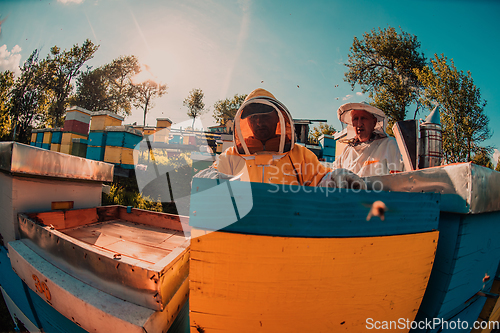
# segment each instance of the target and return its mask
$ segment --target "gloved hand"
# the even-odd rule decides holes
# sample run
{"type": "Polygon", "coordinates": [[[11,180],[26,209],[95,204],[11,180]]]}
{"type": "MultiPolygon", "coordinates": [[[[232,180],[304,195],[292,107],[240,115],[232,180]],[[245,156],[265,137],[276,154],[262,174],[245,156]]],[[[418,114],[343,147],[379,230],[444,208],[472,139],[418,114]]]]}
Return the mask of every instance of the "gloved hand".
{"type": "Polygon", "coordinates": [[[366,184],[364,180],[360,177],[354,173],[346,169],[339,168],[341,169],[336,169],[326,175],[323,178],[319,184],[319,186],[335,188],[362,189],[366,189],[366,184]]]}
{"type": "Polygon", "coordinates": [[[218,170],[211,166],[209,168],[202,170],[193,176],[193,178],[199,178],[218,179],[229,179],[233,178],[233,176],[218,172],[218,170]]]}

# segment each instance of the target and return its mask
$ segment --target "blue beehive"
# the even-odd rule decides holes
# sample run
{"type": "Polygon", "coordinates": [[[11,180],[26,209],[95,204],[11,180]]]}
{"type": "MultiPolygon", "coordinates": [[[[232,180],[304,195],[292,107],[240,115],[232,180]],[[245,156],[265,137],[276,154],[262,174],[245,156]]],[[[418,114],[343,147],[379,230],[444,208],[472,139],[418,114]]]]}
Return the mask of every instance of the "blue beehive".
{"type": "Polygon", "coordinates": [[[141,132],[130,127],[124,126],[110,126],[106,128],[106,146],[121,147],[129,148],[133,149],[142,139],[142,134],[141,132]]]}
{"type": "Polygon", "coordinates": [[[89,134],[88,144],[89,146],[100,147],[104,147],[106,144],[106,134],[108,133],[101,131],[91,131],[89,134]]]}
{"type": "Polygon", "coordinates": [[[55,130],[54,129],[52,136],[51,143],[54,144],[61,144],[62,138],[62,132],[60,128],[59,128],[55,130]]]}
{"type": "Polygon", "coordinates": [[[86,158],[98,161],[103,161],[104,159],[104,157],[105,147],[101,147],[87,146],[86,158]]]}
{"type": "Polygon", "coordinates": [[[40,147],[41,149],[43,142],[43,140],[44,132],[38,132],[37,135],[36,139],[36,143],[35,145],[36,147],[40,147]]]}

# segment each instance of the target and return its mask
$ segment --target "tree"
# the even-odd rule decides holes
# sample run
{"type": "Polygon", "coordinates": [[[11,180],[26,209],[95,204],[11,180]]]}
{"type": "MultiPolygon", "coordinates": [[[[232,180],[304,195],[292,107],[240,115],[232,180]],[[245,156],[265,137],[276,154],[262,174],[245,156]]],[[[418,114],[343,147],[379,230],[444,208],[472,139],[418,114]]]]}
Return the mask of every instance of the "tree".
{"type": "Polygon", "coordinates": [[[12,88],[14,84],[14,73],[10,71],[6,71],[1,73],[0,74],[0,141],[7,140],[10,133],[11,123],[9,116],[10,102],[10,96],[12,88]]]}
{"type": "Polygon", "coordinates": [[[320,136],[323,135],[331,135],[335,133],[337,132],[333,126],[334,125],[329,125],[326,123],[319,123],[319,125],[314,127],[313,127],[312,131],[309,136],[309,141],[313,142],[317,142],[320,136]]]}
{"type": "Polygon", "coordinates": [[[451,163],[472,161],[472,155],[480,154],[484,151],[491,153],[492,147],[483,147],[479,144],[492,136],[488,127],[488,117],[483,113],[487,102],[481,98],[480,89],[475,86],[470,72],[457,71],[452,58],[449,65],[447,59],[444,55],[438,56],[437,53],[431,61],[431,65],[415,72],[425,88],[420,102],[430,109],[431,103],[438,103],[440,107],[443,132],[443,146],[444,156],[447,162],[451,163]]]}
{"type": "Polygon", "coordinates": [[[214,105],[214,109],[213,116],[217,123],[221,125],[226,125],[226,122],[231,119],[234,119],[237,111],[243,103],[247,96],[246,94],[242,95],[235,94],[232,99],[218,100],[214,105]]]}
{"type": "Polygon", "coordinates": [[[107,92],[110,99],[110,111],[114,112],[118,114],[127,115],[131,115],[131,106],[134,102],[136,91],[130,79],[140,72],[140,68],[138,60],[135,56],[131,56],[123,56],[113,60],[110,64],[104,65],[103,70],[109,84],[107,92]]]}
{"type": "Polygon", "coordinates": [[[134,100],[136,91],[132,82],[132,78],[136,76],[140,71],[138,59],[134,56],[122,56],[115,59],[110,63],[97,68],[93,70],[89,68],[78,77],[76,83],[77,87],[76,92],[70,99],[70,103],[87,109],[91,111],[106,110],[126,116],[131,114],[132,105],[134,100]]]}
{"type": "Polygon", "coordinates": [[[21,68],[21,75],[16,79],[11,92],[11,96],[9,108],[9,112],[12,122],[12,128],[11,132],[12,140],[28,143],[30,141],[31,129],[33,126],[42,125],[46,122],[52,92],[48,87],[46,78],[47,68],[45,67],[46,63],[38,61],[39,55],[38,50],[35,50],[25,62],[21,68]]]}
{"type": "Polygon", "coordinates": [[[497,160],[497,164],[495,170],[496,171],[500,171],[500,156],[497,160]]]}
{"type": "Polygon", "coordinates": [[[479,153],[475,154],[475,155],[471,162],[477,165],[485,166],[486,167],[492,169],[494,168],[493,164],[489,155],[487,151],[485,150],[481,150],[479,153]]]}
{"type": "Polygon", "coordinates": [[[50,113],[52,118],[53,126],[62,126],[62,118],[66,110],[67,101],[72,89],[71,81],[80,74],[80,69],[86,61],[90,60],[99,47],[94,45],[88,38],[80,48],[77,43],[70,50],[61,52],[60,48],[56,46],[52,47],[48,56],[44,61],[44,65],[48,69],[47,78],[50,88],[53,92],[53,100],[51,104],[50,113]]]}
{"type": "Polygon", "coordinates": [[[195,88],[190,91],[190,92],[187,98],[183,101],[183,105],[187,107],[188,109],[187,115],[193,119],[192,129],[194,130],[195,119],[200,116],[205,110],[205,103],[203,102],[204,94],[201,89],[195,88]]]}
{"type": "Polygon", "coordinates": [[[399,35],[393,27],[385,29],[372,30],[371,33],[364,33],[362,41],[355,37],[348,58],[348,70],[345,74],[344,81],[350,83],[353,90],[358,83],[364,93],[368,92],[375,106],[383,110],[388,117],[390,129],[394,122],[405,119],[408,107],[413,103],[417,101],[420,84],[413,69],[423,69],[426,60],[423,54],[419,51],[420,43],[415,36],[402,31],[399,35]]]}
{"type": "Polygon", "coordinates": [[[76,94],[70,97],[69,102],[72,105],[79,106],[90,111],[111,110],[112,108],[112,99],[108,94],[109,80],[104,69],[100,67],[93,70],[89,68],[84,72],[82,72],[76,81],[76,94]]]}
{"type": "Polygon", "coordinates": [[[134,96],[133,103],[134,106],[143,110],[144,114],[144,126],[146,126],[146,115],[149,109],[154,108],[153,99],[162,96],[166,93],[167,88],[167,84],[158,84],[152,80],[148,80],[134,85],[133,96],[134,96]]]}

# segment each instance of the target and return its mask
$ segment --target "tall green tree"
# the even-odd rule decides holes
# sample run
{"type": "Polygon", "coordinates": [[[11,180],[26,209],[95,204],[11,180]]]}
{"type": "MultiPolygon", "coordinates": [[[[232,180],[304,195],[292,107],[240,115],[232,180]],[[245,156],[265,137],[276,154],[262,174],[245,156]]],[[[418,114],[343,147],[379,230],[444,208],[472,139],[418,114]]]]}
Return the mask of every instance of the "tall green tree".
{"type": "Polygon", "coordinates": [[[418,93],[421,85],[413,70],[422,69],[425,65],[426,58],[419,50],[421,45],[416,36],[402,31],[398,33],[395,28],[390,27],[386,29],[373,30],[369,33],[364,33],[362,40],[355,37],[348,58],[347,66],[348,70],[345,74],[344,81],[350,83],[352,90],[358,84],[364,93],[369,93],[369,97],[373,100],[373,104],[383,110],[388,117],[390,128],[394,122],[405,119],[409,106],[418,100],[418,93]]]}
{"type": "Polygon", "coordinates": [[[101,67],[92,70],[89,68],[84,72],[82,72],[76,81],[76,91],[75,95],[71,96],[69,100],[70,104],[84,108],[90,111],[111,110],[112,108],[112,98],[108,95],[109,83],[108,77],[105,70],[101,67]]]}
{"type": "Polygon", "coordinates": [[[76,93],[70,98],[70,103],[87,109],[91,111],[106,110],[125,116],[130,115],[135,96],[136,91],[131,79],[141,71],[137,57],[133,56],[122,56],[113,60],[109,63],[95,69],[88,69],[79,76],[76,81],[76,93]]]}
{"type": "Polygon", "coordinates": [[[494,167],[488,152],[485,150],[481,150],[479,153],[475,154],[474,158],[470,161],[474,164],[484,166],[491,169],[494,169],[494,167]]]}
{"type": "Polygon", "coordinates": [[[195,119],[200,116],[205,110],[205,103],[203,102],[204,94],[202,90],[198,88],[193,88],[189,93],[188,97],[183,101],[183,105],[188,108],[187,115],[193,119],[192,128],[194,130],[195,119]]]}
{"type": "Polygon", "coordinates": [[[10,133],[11,125],[11,121],[9,116],[10,104],[10,97],[12,88],[14,84],[14,73],[10,71],[7,71],[0,73],[0,141],[7,140],[10,133]]]}
{"type": "Polygon", "coordinates": [[[138,108],[142,109],[144,114],[144,121],[143,123],[146,127],[146,117],[147,113],[150,109],[154,107],[153,99],[154,99],[162,96],[167,93],[167,84],[159,84],[151,80],[148,80],[134,85],[134,94],[133,105],[138,108]]]}
{"type": "Polygon", "coordinates": [[[226,122],[231,119],[234,119],[237,111],[243,103],[248,94],[241,95],[235,94],[232,99],[227,98],[223,100],[218,100],[214,105],[214,109],[213,116],[217,123],[221,125],[226,125],[226,122]]]}
{"type": "Polygon", "coordinates": [[[329,125],[326,123],[319,123],[319,125],[318,126],[314,126],[309,136],[309,141],[314,142],[318,142],[319,137],[322,135],[331,135],[336,133],[336,131],[333,125],[329,125]]]}
{"type": "Polygon", "coordinates": [[[44,61],[44,65],[47,69],[47,78],[50,88],[53,92],[53,98],[50,109],[50,114],[52,118],[52,126],[61,126],[63,122],[63,116],[66,110],[68,98],[72,90],[72,80],[76,78],[80,73],[80,69],[86,61],[90,60],[99,47],[95,45],[88,39],[80,47],[77,43],[69,50],[62,51],[59,47],[55,46],[50,49],[50,53],[44,61]]]}
{"type": "Polygon", "coordinates": [[[9,112],[12,122],[12,127],[11,134],[12,140],[26,143],[30,142],[31,128],[44,125],[46,121],[50,102],[53,97],[46,78],[47,68],[45,67],[46,63],[39,61],[39,51],[35,50],[24,63],[22,67],[20,76],[16,79],[11,92],[11,96],[9,108],[9,112]]]}
{"type": "Polygon", "coordinates": [[[131,115],[131,107],[136,97],[136,89],[131,81],[134,76],[140,72],[140,67],[138,59],[132,55],[130,56],[122,56],[113,60],[110,64],[103,66],[103,74],[105,75],[109,85],[107,88],[107,94],[110,100],[110,111],[123,115],[131,115]]]}
{"type": "Polygon", "coordinates": [[[449,62],[446,56],[436,54],[431,61],[431,65],[415,72],[425,88],[422,95],[421,103],[429,108],[432,102],[440,104],[441,120],[443,128],[443,146],[444,156],[447,162],[451,163],[471,161],[473,155],[480,154],[484,151],[491,153],[493,148],[480,144],[492,136],[488,127],[489,120],[484,111],[487,102],[481,98],[480,89],[475,85],[470,72],[457,71],[452,58],[449,62]]]}

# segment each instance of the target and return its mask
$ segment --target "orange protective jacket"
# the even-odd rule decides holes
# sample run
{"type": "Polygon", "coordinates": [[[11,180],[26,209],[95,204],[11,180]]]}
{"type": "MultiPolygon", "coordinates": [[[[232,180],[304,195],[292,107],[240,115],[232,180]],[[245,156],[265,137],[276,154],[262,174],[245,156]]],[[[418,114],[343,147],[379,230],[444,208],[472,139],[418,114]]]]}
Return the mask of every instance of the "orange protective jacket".
{"type": "Polygon", "coordinates": [[[283,104],[276,100],[274,96],[263,89],[257,89],[250,93],[236,114],[234,125],[234,147],[229,148],[221,154],[216,166],[219,172],[237,177],[245,181],[295,185],[317,186],[321,180],[330,170],[321,164],[314,153],[308,149],[295,143],[293,120],[289,112],[283,104]],[[245,106],[252,103],[260,103],[272,106],[278,113],[280,121],[277,125],[275,136],[264,144],[253,137],[253,133],[248,122],[248,118],[242,120],[241,113],[245,106]]]}

